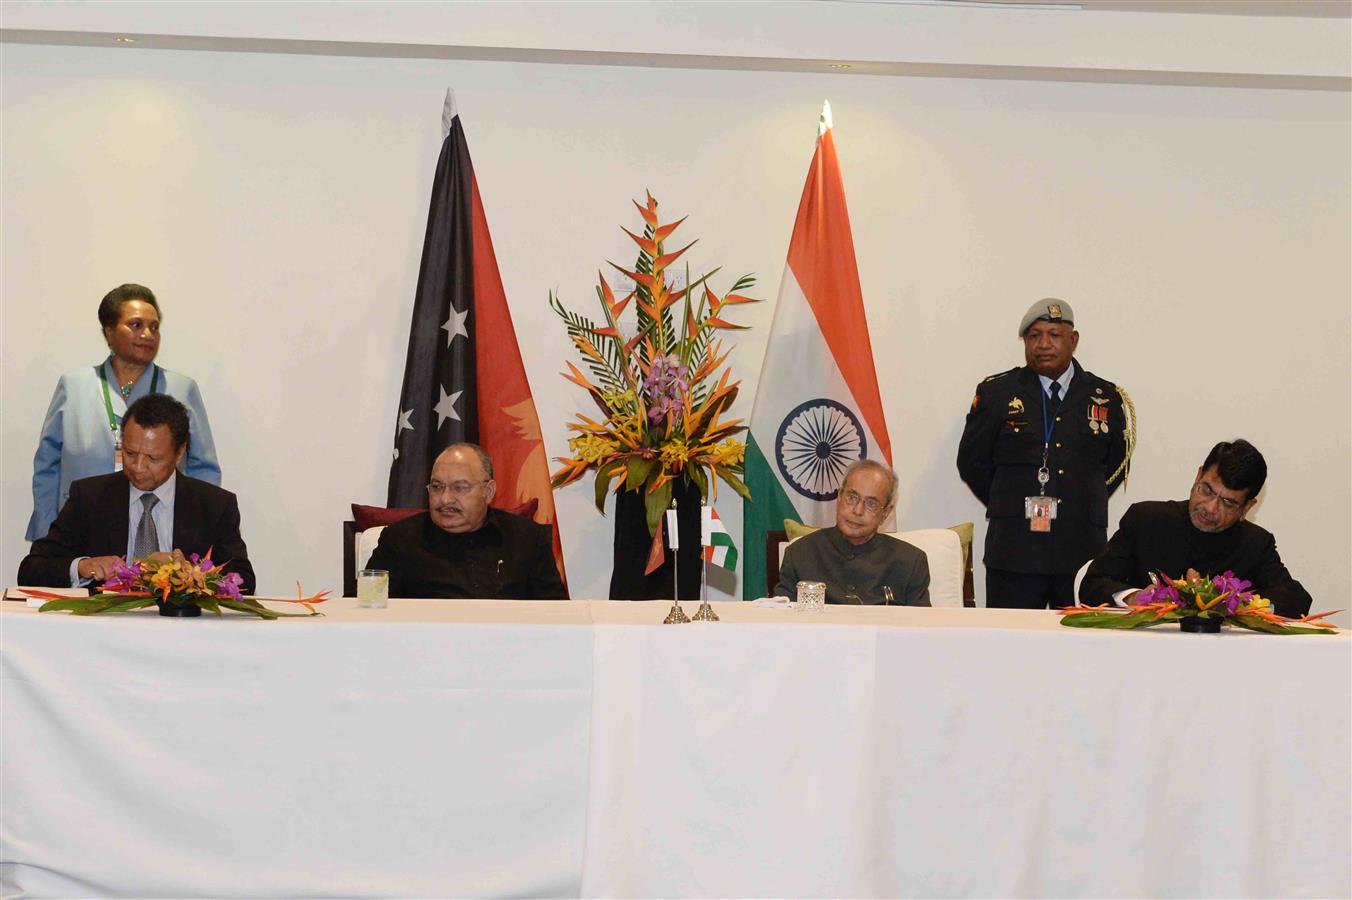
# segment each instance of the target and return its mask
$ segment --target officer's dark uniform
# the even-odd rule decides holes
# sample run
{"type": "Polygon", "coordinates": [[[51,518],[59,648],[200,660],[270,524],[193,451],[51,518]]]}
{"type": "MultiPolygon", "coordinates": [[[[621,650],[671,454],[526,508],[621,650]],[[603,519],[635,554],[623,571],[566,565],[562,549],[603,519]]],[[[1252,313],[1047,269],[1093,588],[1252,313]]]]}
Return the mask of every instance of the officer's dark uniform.
{"type": "Polygon", "coordinates": [[[1026,365],[988,378],[978,385],[959,446],[957,462],[960,475],[987,508],[988,526],[985,548],[988,606],[1042,607],[1074,604],[1073,581],[1078,568],[1105,548],[1108,497],[1121,483],[1125,470],[1110,484],[1106,481],[1119,467],[1127,453],[1123,400],[1114,384],[1086,371],[1073,359],[1074,374],[1066,395],[1055,410],[1047,400],[1048,416],[1054,420],[1048,459],[1050,477],[1045,494],[1060,500],[1049,532],[1033,532],[1025,515],[1025,498],[1039,495],[1037,473],[1042,461],[1044,439],[1043,392],[1038,375],[1026,365]]]}

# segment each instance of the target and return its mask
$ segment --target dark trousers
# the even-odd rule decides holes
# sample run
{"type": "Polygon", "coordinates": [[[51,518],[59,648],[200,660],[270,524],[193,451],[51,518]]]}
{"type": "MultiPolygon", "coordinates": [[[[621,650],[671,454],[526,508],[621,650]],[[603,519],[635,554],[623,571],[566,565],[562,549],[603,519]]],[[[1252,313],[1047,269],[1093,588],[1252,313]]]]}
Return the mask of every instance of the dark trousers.
{"type": "Polygon", "coordinates": [[[1075,604],[1074,591],[1075,573],[1063,574],[1026,574],[986,568],[986,606],[993,608],[1057,609],[1075,604]]]}

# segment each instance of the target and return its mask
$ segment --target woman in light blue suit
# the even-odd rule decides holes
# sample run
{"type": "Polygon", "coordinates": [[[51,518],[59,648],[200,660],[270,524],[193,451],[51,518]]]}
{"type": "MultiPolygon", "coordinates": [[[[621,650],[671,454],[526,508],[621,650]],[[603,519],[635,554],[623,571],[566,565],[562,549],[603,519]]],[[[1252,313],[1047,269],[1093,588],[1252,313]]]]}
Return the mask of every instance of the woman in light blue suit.
{"type": "Polygon", "coordinates": [[[25,537],[31,541],[44,536],[69,494],[71,482],[81,478],[110,473],[121,468],[121,418],[130,404],[148,393],[162,393],[176,398],[187,407],[190,417],[190,445],[183,464],[184,474],[220,485],[220,472],[210,427],[198,386],[193,379],[161,368],[154,363],[160,344],[160,308],[152,292],[144,286],[126,283],[110,291],[100,303],[98,317],[111,355],[100,364],[61,375],[47,412],[34,462],[33,488],[34,506],[25,537]]]}

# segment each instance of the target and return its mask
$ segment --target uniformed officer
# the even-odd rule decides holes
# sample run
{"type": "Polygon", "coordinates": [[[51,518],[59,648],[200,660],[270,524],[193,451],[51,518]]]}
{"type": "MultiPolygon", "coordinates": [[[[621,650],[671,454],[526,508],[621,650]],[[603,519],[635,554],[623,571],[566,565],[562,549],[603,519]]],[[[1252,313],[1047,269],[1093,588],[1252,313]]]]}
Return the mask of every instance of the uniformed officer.
{"type": "Polygon", "coordinates": [[[1079,338],[1070,304],[1051,298],[1036,302],[1023,317],[1018,333],[1024,345],[1026,365],[985,379],[977,387],[960,442],[957,461],[960,476],[987,508],[988,528],[985,547],[986,605],[993,607],[1042,608],[1074,605],[1073,582],[1079,567],[1105,549],[1108,497],[1124,481],[1134,440],[1134,424],[1128,429],[1129,398],[1117,386],[1083,369],[1073,357],[1079,338]]]}

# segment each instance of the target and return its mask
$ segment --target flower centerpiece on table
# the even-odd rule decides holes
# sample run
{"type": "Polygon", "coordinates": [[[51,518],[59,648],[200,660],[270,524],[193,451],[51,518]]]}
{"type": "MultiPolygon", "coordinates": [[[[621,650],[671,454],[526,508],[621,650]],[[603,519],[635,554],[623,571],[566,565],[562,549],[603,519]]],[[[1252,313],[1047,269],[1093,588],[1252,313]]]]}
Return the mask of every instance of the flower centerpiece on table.
{"type": "Polygon", "coordinates": [[[723,413],[735,400],[740,382],[729,383],[730,369],[722,368],[728,355],[715,331],[746,329],[725,319],[730,307],[756,301],[739,293],[755,284],[752,275],[739,277],[722,297],[708,285],[717,268],[691,282],[687,266],[685,288],[677,289],[668,282],[668,268],[696,242],[667,253],[666,242],[684,219],[660,225],[656,200],[648,193],[646,206],[634,201],[645,223],[642,237],[622,228],[640,249],[633,271],[608,263],[634,283],[634,289],[618,301],[610,285],[599,272],[597,289],[603,320],[598,322],[569,311],[551,291],[550,301],[591,374],[593,381],[570,362],[564,377],[585,389],[600,411],[599,419],[580,414],[569,424],[571,456],[555,458],[563,465],[551,476],[554,488],[568,484],[595,470],[597,509],[602,509],[609,489],[644,491],[648,534],[656,534],[659,518],[670,503],[676,478],[688,479],[707,499],[720,478],[742,497],[751,499],[741,476],[746,445],[734,436],[746,430],[739,419],[722,419],[723,413]],[[619,318],[632,301],[637,321],[631,334],[623,333],[619,318]]]}
{"type": "Polygon", "coordinates": [[[105,581],[100,592],[88,598],[67,598],[31,589],[24,592],[40,598],[50,598],[38,611],[67,611],[74,615],[90,615],[109,612],[121,612],[152,606],[194,607],[200,611],[190,615],[199,615],[202,609],[220,615],[223,607],[269,620],[285,616],[319,616],[312,605],[326,600],[328,591],[302,598],[298,585],[297,600],[284,600],[304,606],[309,613],[284,613],[269,609],[251,597],[243,597],[240,591],[242,580],[238,574],[226,572],[210,559],[210,549],[206,555],[159,554],[116,566],[113,576],[105,581]]]}
{"type": "Polygon", "coordinates": [[[1321,620],[1335,612],[1311,615],[1293,619],[1276,614],[1268,600],[1250,590],[1252,583],[1239,579],[1229,570],[1215,577],[1204,577],[1190,569],[1183,579],[1171,579],[1162,573],[1152,586],[1133,595],[1126,610],[1107,605],[1065,608],[1062,624],[1077,627],[1130,629],[1177,621],[1194,620],[1195,630],[1218,630],[1222,624],[1275,634],[1311,634],[1336,632],[1335,626],[1321,620]],[[1202,622],[1210,622],[1208,629],[1202,622]]]}

